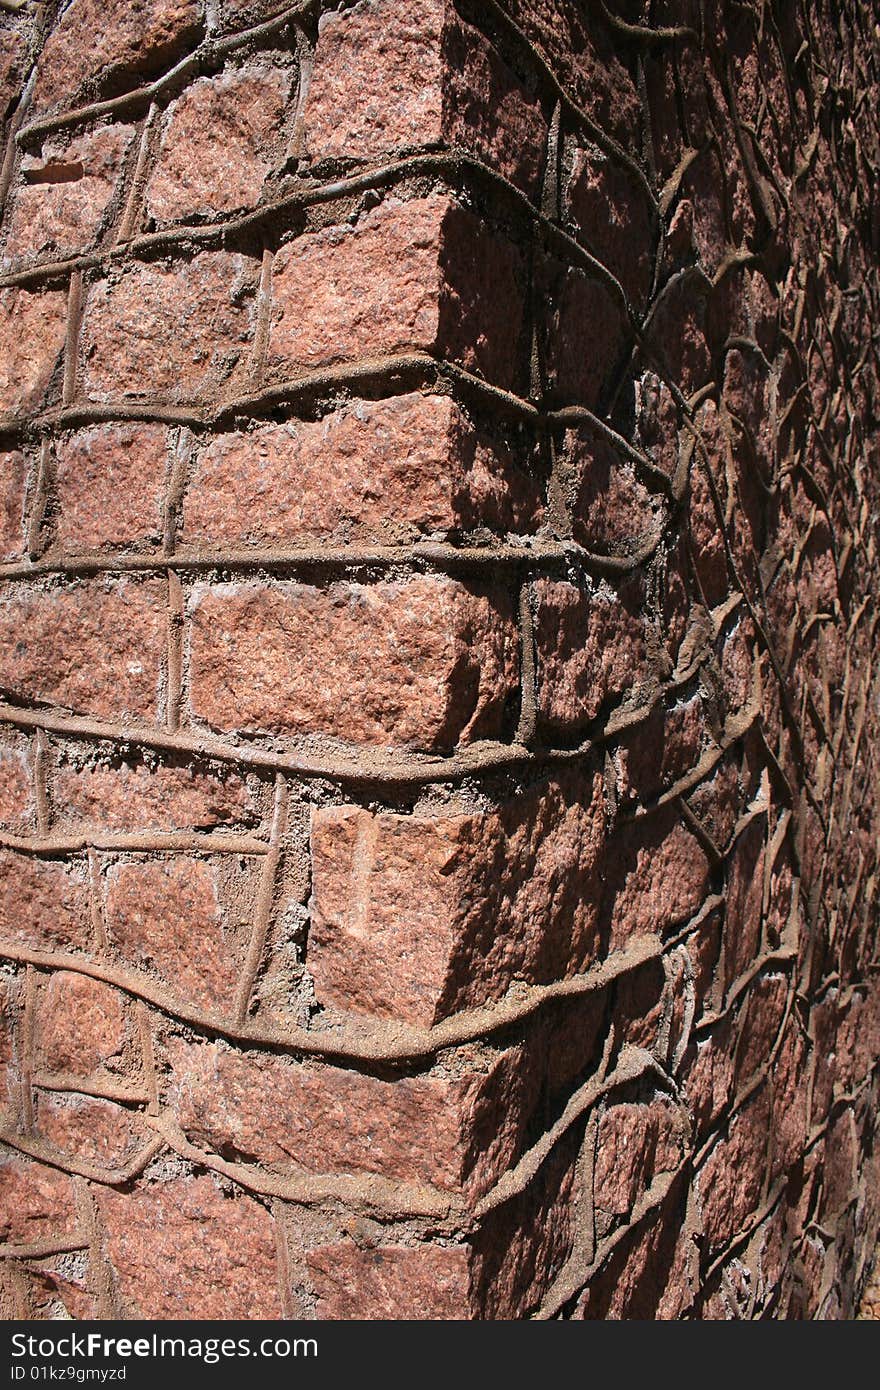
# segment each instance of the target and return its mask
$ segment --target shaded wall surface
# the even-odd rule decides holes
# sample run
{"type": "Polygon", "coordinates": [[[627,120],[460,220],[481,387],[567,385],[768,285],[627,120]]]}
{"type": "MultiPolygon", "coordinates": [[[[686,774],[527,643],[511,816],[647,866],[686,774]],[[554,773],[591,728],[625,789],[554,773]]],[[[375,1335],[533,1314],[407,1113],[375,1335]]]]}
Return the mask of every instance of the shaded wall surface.
{"type": "Polygon", "coordinates": [[[878,20],[873,4],[386,0],[286,6],[254,0],[25,0],[0,6],[4,208],[0,244],[0,1139],[0,1307],[36,1317],[835,1318],[853,1314],[878,1228],[877,626],[878,20]]]}

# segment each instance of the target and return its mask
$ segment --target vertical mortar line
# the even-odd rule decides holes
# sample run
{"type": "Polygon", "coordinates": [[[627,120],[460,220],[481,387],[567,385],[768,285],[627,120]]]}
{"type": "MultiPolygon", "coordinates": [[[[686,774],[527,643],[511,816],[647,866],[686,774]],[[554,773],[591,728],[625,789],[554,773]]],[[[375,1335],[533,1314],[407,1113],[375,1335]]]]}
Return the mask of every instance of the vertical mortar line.
{"type": "Polygon", "coordinates": [[[550,124],[545,149],[545,164],[541,202],[541,211],[550,221],[559,221],[561,217],[561,167],[560,163],[562,147],[560,136],[561,130],[561,102],[557,100],[550,124]]]}
{"type": "Polygon", "coordinates": [[[29,559],[34,560],[39,557],[42,547],[42,528],[49,491],[51,471],[51,458],[49,438],[44,436],[41,441],[33,496],[30,504],[27,529],[27,546],[29,559]]]}
{"type": "Polygon", "coordinates": [[[17,143],[16,139],[36,81],[36,61],[22,91],[18,106],[7,126],[7,138],[0,171],[0,211],[3,210],[15,166],[17,143]]]}
{"type": "Polygon", "coordinates": [[[276,777],[274,805],[268,852],[264,857],[255,909],[253,930],[234,1003],[234,1019],[240,1023],[245,1020],[255,979],[261,962],[270,920],[275,890],[275,884],[280,855],[281,839],[285,829],[288,800],[288,786],[280,772],[276,777]]]}
{"type": "Polygon", "coordinates": [[[64,364],[62,404],[67,405],[74,400],[76,392],[78,345],[82,306],[82,271],[75,270],[71,274],[68,297],[67,320],[64,353],[64,364]]]}
{"type": "Polygon", "coordinates": [[[152,1116],[159,1116],[160,1110],[157,1074],[154,1053],[149,1009],[142,999],[137,999],[135,1003],[137,1028],[141,1048],[143,1069],[149,1096],[147,1113],[152,1116]]]}
{"type": "Polygon", "coordinates": [[[139,216],[142,196],[152,143],[152,134],[158,110],[157,104],[153,101],[143,124],[139,148],[128,197],[116,237],[117,244],[129,240],[133,235],[139,216]]]}
{"type": "Polygon", "coordinates": [[[21,1049],[22,1053],[20,1082],[21,1090],[21,1127],[25,1135],[34,1131],[34,1111],[32,1087],[34,1036],[34,1015],[36,999],[36,973],[32,965],[27,965],[25,972],[25,996],[21,1032],[21,1049]]]}
{"type": "Polygon", "coordinates": [[[296,1320],[301,1311],[295,1306],[291,1284],[291,1272],[286,1228],[284,1220],[284,1204],[276,1198],[271,1205],[276,1248],[276,1261],[282,1317],[286,1320],[296,1320]]]}
{"type": "Polygon", "coordinates": [[[103,1252],[101,1237],[101,1223],[93,1192],[87,1179],[75,1178],[75,1195],[78,1215],[88,1236],[90,1282],[97,1306],[96,1310],[98,1318],[116,1320],[122,1315],[115,1294],[111,1272],[103,1252]]]}
{"type": "Polygon", "coordinates": [[[34,739],[33,766],[33,784],[37,829],[40,834],[47,834],[50,824],[50,814],[47,790],[47,765],[49,761],[48,743],[44,729],[37,729],[34,739]]]}
{"type": "Polygon", "coordinates": [[[183,595],[181,583],[176,573],[170,568],[166,571],[168,587],[168,614],[166,720],[167,728],[171,733],[179,729],[181,713],[183,649],[183,595]]]}
{"type": "Polygon", "coordinates": [[[185,449],[181,436],[175,442],[172,462],[165,496],[163,531],[163,553],[167,556],[174,555],[176,547],[176,532],[185,489],[189,451],[185,449]]]}
{"type": "Polygon", "coordinates": [[[595,1258],[596,1244],[594,1193],[594,1180],[595,1158],[598,1130],[598,1117],[594,1111],[588,1121],[576,1167],[577,1178],[583,1210],[578,1205],[576,1231],[573,1256],[578,1259],[584,1268],[589,1268],[595,1258]]]}
{"type": "Polygon", "coordinates": [[[263,375],[268,343],[271,306],[272,272],[274,253],[268,248],[263,249],[257,304],[256,324],[251,359],[248,370],[248,376],[254,385],[259,383],[263,375]]]}
{"type": "Polygon", "coordinates": [[[88,852],[89,895],[90,913],[93,932],[94,948],[97,952],[102,954],[107,950],[108,942],[102,907],[101,894],[101,878],[100,867],[97,854],[93,847],[89,847],[88,852]]]}
{"type": "Polygon", "coordinates": [[[298,56],[299,70],[297,95],[291,122],[291,133],[285,156],[287,163],[298,162],[303,155],[304,135],[304,118],[306,102],[314,64],[314,55],[312,45],[303,29],[295,25],[296,35],[296,48],[298,56]]]}
{"type": "Polygon", "coordinates": [[[521,701],[519,722],[515,738],[518,744],[528,745],[535,735],[537,702],[534,628],[530,597],[530,576],[527,571],[525,577],[520,579],[519,598],[519,620],[521,675],[521,701]]]}

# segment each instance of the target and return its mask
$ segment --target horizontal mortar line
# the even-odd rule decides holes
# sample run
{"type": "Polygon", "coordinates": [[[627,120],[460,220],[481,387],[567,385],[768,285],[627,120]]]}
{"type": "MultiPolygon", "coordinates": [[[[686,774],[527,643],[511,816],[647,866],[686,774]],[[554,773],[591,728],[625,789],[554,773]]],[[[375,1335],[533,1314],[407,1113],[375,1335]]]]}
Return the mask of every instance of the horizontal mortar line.
{"type": "Polygon", "coordinates": [[[22,1243],[7,1242],[0,1245],[0,1258],[19,1259],[36,1259],[47,1258],[55,1255],[75,1252],[90,1248],[90,1238],[71,1235],[70,1237],[61,1237],[55,1240],[49,1239],[41,1241],[22,1243]]]}
{"type": "Polygon", "coordinates": [[[145,1086],[111,1078],[83,1077],[69,1073],[35,1072],[31,1078],[33,1086],[44,1091],[55,1092],[74,1093],[90,1097],[123,1103],[138,1104],[148,1104],[151,1098],[145,1086]]]}
{"type": "MultiPolygon", "coordinates": [[[[480,377],[453,361],[416,350],[332,363],[264,386],[256,391],[211,404],[168,405],[150,400],[105,402],[83,401],[49,409],[28,418],[20,416],[0,416],[0,433],[25,433],[33,429],[68,428],[127,420],[187,425],[199,429],[217,429],[240,417],[250,419],[261,412],[294,402],[299,397],[321,394],[335,397],[339,390],[355,390],[360,382],[383,381],[393,385],[395,378],[410,376],[421,386],[456,387],[479,398],[484,405],[500,408],[537,426],[572,426],[583,423],[599,430],[610,444],[633,463],[676,502],[676,484],[642,452],[589,409],[576,403],[549,409],[480,377]]],[[[597,556],[597,560],[615,558],[597,556]]]]}
{"type": "Polygon", "coordinates": [[[0,566],[0,580],[22,580],[56,574],[73,576],[112,573],[147,573],[155,571],[256,570],[305,567],[351,568],[392,567],[416,562],[451,568],[477,568],[503,566],[527,566],[540,563],[569,564],[574,561],[595,570],[597,558],[604,570],[606,557],[596,557],[573,542],[537,542],[533,544],[466,547],[437,542],[415,542],[410,545],[359,545],[320,547],[280,547],[236,549],[176,549],[173,554],[154,553],[76,554],[0,566]]]}
{"type": "Polygon", "coordinates": [[[617,979],[662,956],[664,948],[659,936],[636,936],[625,949],[614,953],[582,973],[545,985],[519,985],[514,996],[454,1015],[426,1029],[399,1022],[372,1021],[366,1034],[363,1029],[322,1033],[297,1027],[268,1027],[193,1010],[141,972],[118,967],[110,962],[64,952],[46,952],[0,939],[0,957],[48,971],[62,970],[83,975],[114,986],[192,1028],[244,1046],[266,1046],[312,1056],[354,1062],[396,1063],[425,1061],[444,1049],[479,1041],[538,1012],[544,1006],[555,1001],[583,997],[603,989],[617,979]]]}
{"type": "Polygon", "coordinates": [[[32,709],[0,702],[0,721],[19,728],[38,729],[64,737],[89,739],[168,752],[181,752],[210,760],[296,776],[321,778],[344,784],[396,787],[458,781],[465,777],[492,774],[512,767],[531,766],[536,768],[571,765],[594,757],[597,750],[643,723],[666,697],[691,682],[701,669],[698,659],[683,671],[676,670],[667,681],[651,688],[644,703],[634,708],[624,705],[615,710],[599,733],[572,748],[529,748],[521,744],[482,743],[438,759],[420,755],[383,754],[362,748],[354,759],[305,757],[301,755],[277,753],[249,743],[240,744],[200,734],[164,730],[155,726],[122,725],[47,709],[32,709]]]}
{"type": "Polygon", "coordinates": [[[151,83],[115,97],[74,108],[35,121],[17,131],[17,143],[21,145],[69,126],[94,120],[106,115],[115,115],[144,108],[167,91],[174,91],[178,84],[220,65],[227,55],[264,37],[269,38],[276,32],[281,32],[292,22],[316,8],[316,0],[306,0],[288,8],[267,22],[221,37],[204,38],[196,49],[151,83]]]}
{"type": "Polygon", "coordinates": [[[602,1268],[618,1245],[665,1201],[673,1186],[690,1162],[690,1155],[686,1154],[678,1168],[670,1172],[665,1172],[656,1177],[632,1208],[628,1220],[600,1243],[592,1260],[585,1264],[581,1251],[575,1250],[550,1288],[536,1313],[532,1315],[534,1320],[552,1320],[565,1304],[584,1289],[589,1282],[602,1268]]]}
{"type": "Polygon", "coordinates": [[[592,1077],[569,1100],[561,1116],[531,1149],[527,1151],[517,1163],[503,1175],[493,1187],[475,1206],[474,1219],[480,1220],[491,1211],[525,1190],[558,1143],[576,1121],[588,1112],[604,1095],[652,1071],[662,1075],[662,1071],[653,1057],[643,1049],[626,1045],[622,1050],[614,1069],[609,1075],[592,1077]]]}
{"type": "Polygon", "coordinates": [[[339,1200],[347,1206],[378,1213],[388,1219],[419,1217],[447,1218],[457,1213],[459,1205],[454,1196],[430,1185],[385,1178],[381,1175],[367,1172],[358,1175],[344,1173],[316,1174],[303,1171],[282,1176],[250,1164],[228,1161],[189,1142],[181,1128],[167,1114],[154,1117],[146,1117],[145,1121],[161,1137],[161,1142],[189,1161],[220,1173],[248,1191],[310,1205],[339,1200]]]}
{"type": "MultiPolygon", "coordinates": [[[[202,758],[258,769],[357,784],[369,783],[396,786],[451,780],[539,761],[531,751],[520,745],[485,744],[441,758],[427,758],[421,763],[416,755],[386,755],[365,749],[350,759],[275,753],[250,744],[241,745],[208,736],[166,731],[154,726],[119,725],[76,715],[60,715],[49,710],[28,709],[0,703],[0,722],[72,737],[80,737],[166,751],[189,753],[202,758]]],[[[593,750],[584,749],[583,757],[593,750]]]]}
{"type": "Polygon", "coordinates": [[[138,852],[184,851],[220,853],[251,856],[267,855],[268,843],[253,837],[232,834],[166,833],[142,833],[90,831],[86,830],[80,833],[62,834],[49,834],[41,836],[16,836],[0,831],[0,847],[37,855],[53,855],[79,852],[87,849],[138,852]]]}
{"type": "Polygon", "coordinates": [[[74,1174],[104,1185],[121,1186],[138,1176],[164,1146],[163,1138],[157,1136],[146,1143],[126,1165],[115,1169],[103,1168],[62,1152],[38,1137],[20,1135],[4,1125],[0,1125],[0,1142],[24,1154],[61,1171],[74,1174]]]}
{"type": "MultiPolygon", "coordinates": [[[[520,189],[498,172],[469,155],[453,151],[419,153],[360,170],[329,182],[301,188],[228,220],[199,224],[183,224],[137,236],[107,248],[25,268],[0,276],[0,288],[39,284],[74,272],[107,267],[123,258],[138,257],[161,250],[183,250],[193,246],[221,246],[244,233],[260,229],[284,216],[413,178],[435,176],[451,181],[464,175],[482,182],[514,204],[555,249],[565,248],[570,262],[603,285],[617,301],[631,329],[637,333],[640,323],[618,278],[573,235],[543,214],[520,189]]],[[[296,236],[309,234],[306,228],[296,236]]]]}

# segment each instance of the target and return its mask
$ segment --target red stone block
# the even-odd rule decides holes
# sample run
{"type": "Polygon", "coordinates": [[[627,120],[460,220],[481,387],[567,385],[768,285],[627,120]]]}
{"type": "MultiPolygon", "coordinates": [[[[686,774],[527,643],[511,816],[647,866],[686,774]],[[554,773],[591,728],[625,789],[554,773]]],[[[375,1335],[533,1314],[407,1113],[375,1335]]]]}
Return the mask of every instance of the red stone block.
{"type": "Polygon", "coordinates": [[[0,746],[0,825],[14,832],[22,833],[30,827],[33,815],[32,758],[26,739],[22,737],[4,741],[0,746]]]}
{"type": "Polygon", "coordinates": [[[46,141],[39,156],[25,156],[21,166],[21,182],[15,197],[1,264],[7,268],[35,258],[63,259],[83,252],[93,246],[109,216],[127,152],[135,131],[132,125],[111,125],[69,138],[58,136],[46,141]]]}
{"type": "Polygon", "coordinates": [[[634,307],[639,309],[644,303],[652,281],[655,242],[654,215],[647,190],[633,172],[610,156],[595,149],[576,148],[573,155],[571,174],[566,192],[566,210],[576,234],[593,256],[616,276],[634,307]]]}
{"type": "Polygon", "coordinates": [[[515,689],[518,652],[510,604],[505,595],[487,596],[452,579],[426,576],[366,585],[339,581],[325,590],[299,583],[257,584],[196,589],[192,600],[191,705],[194,715],[214,728],[286,734],[322,733],[362,743],[436,749],[500,734],[505,706],[515,689]]]}
{"type": "Polygon", "coordinates": [[[60,440],[56,446],[56,489],[59,511],[56,536],[64,550],[74,553],[105,547],[125,547],[161,541],[164,521],[163,506],[167,466],[166,431],[162,426],[148,424],[99,425],[60,440]]]}
{"type": "Polygon", "coordinates": [[[40,994],[36,1022],[37,1055],[41,1069],[52,1072],[71,1073],[86,1077],[105,1069],[118,1072],[127,1060],[124,1055],[128,1034],[125,999],[117,990],[89,977],[65,971],[56,971],[40,994]]]}
{"type": "Polygon", "coordinates": [[[470,1316],[468,1255],[464,1247],[454,1245],[422,1244],[414,1246],[383,1245],[362,1248],[350,1240],[316,1247],[307,1254],[307,1263],[317,1300],[318,1319],[349,1320],[399,1319],[446,1320],[466,1319],[470,1316]]]}
{"type": "Polygon", "coordinates": [[[460,20],[450,0],[364,0],[354,7],[322,17],[305,112],[305,149],[312,160],[350,158],[373,161],[395,152],[427,146],[461,148],[534,196],[541,175],[546,132],[540,105],[478,30],[460,20]]]}
{"type": "Polygon", "coordinates": [[[238,923],[233,924],[221,899],[218,869],[208,863],[181,855],[173,858],[114,864],[107,872],[106,914],[109,939],[129,965],[155,972],[164,986],[183,1002],[191,1001],[198,1010],[227,1010],[234,996],[243,950],[238,923]]]}
{"type": "Polygon", "coordinates": [[[339,541],[366,534],[391,542],[422,534],[485,526],[502,531],[533,529],[541,514],[537,483],[519,467],[513,451],[478,433],[450,398],[410,394],[377,401],[354,400],[315,422],[293,421],[215,437],[197,460],[184,501],[182,532],[183,544],[256,544],[324,537],[339,541]]]}
{"type": "Polygon", "coordinates": [[[41,951],[56,947],[64,949],[87,947],[91,936],[85,865],[78,863],[67,864],[59,860],[40,858],[5,850],[0,852],[0,937],[41,951]]]}
{"type": "Polygon", "coordinates": [[[318,1173],[373,1173],[391,1179],[478,1195],[493,1183],[516,1155],[524,1127],[522,1054],[517,1048],[488,1063],[462,1061],[456,1076],[430,1073],[390,1081],[328,1065],[307,1065],[272,1056],[239,1052],[219,1045],[173,1041],[167,1047],[171,1073],[168,1097],[188,1138],[196,1145],[247,1161],[318,1173]]]}
{"type": "Polygon", "coordinates": [[[536,279],[539,301],[546,306],[541,318],[543,363],[548,389],[561,406],[581,406],[594,411],[600,410],[606,385],[623,354],[627,332],[625,313],[619,297],[599,275],[551,260],[539,265],[536,279]],[[602,344],[601,353],[595,350],[595,344],[602,344]]]}
{"type": "Polygon", "coordinates": [[[71,105],[97,95],[106,96],[138,86],[164,67],[170,67],[176,58],[200,37],[204,0],[100,0],[71,0],[50,32],[39,59],[34,100],[38,108],[71,105]]]}
{"type": "Polygon", "coordinates": [[[352,806],[315,811],[312,824],[313,912],[307,959],[319,1002],[326,1005],[429,1025],[449,1013],[501,996],[515,980],[546,981],[584,969],[598,955],[597,910],[605,832],[603,780],[598,773],[584,784],[574,780],[537,790],[491,812],[434,818],[368,812],[352,806]]]}
{"type": "Polygon", "coordinates": [[[606,863],[602,913],[611,949],[621,948],[634,936],[663,932],[673,925],[686,921],[697,912],[705,897],[710,863],[697,838],[681,824],[673,809],[666,807],[656,813],[620,827],[610,841],[606,863]]]}
{"type": "Polygon", "coordinates": [[[66,1157],[111,1171],[125,1166],[153,1134],[143,1126],[136,1111],[103,1099],[69,1092],[55,1093],[41,1091],[36,1095],[35,1122],[38,1133],[54,1149],[66,1157]]]}
{"type": "Polygon", "coordinates": [[[108,719],[130,715],[155,718],[166,642],[165,587],[161,581],[109,580],[74,582],[65,587],[42,590],[30,587],[9,587],[0,606],[0,684],[21,699],[51,704],[108,719]]]}
{"type": "Polygon", "coordinates": [[[117,831],[168,831],[188,829],[210,830],[219,826],[251,824],[260,817],[250,785],[237,773],[214,773],[183,765],[126,761],[111,764],[96,760],[83,765],[61,762],[52,776],[52,802],[54,815],[60,824],[74,826],[85,823],[117,831]]]}
{"type": "Polygon", "coordinates": [[[550,729],[562,732],[584,726],[599,714],[606,702],[620,697],[647,676],[647,626],[642,612],[643,596],[639,583],[630,582],[615,590],[604,582],[592,589],[557,580],[543,579],[535,582],[535,629],[538,663],[538,709],[550,729]]]}
{"type": "Polygon", "coordinates": [[[28,468],[24,455],[18,451],[0,451],[0,560],[11,560],[19,558],[23,552],[25,544],[24,526],[25,522],[25,496],[28,468]]]}
{"type": "Polygon", "coordinates": [[[269,344],[269,367],[276,376],[291,377],[329,365],[385,355],[425,352],[450,359],[494,383],[517,391],[526,389],[524,356],[520,348],[523,322],[522,262],[519,252],[446,195],[435,194],[404,203],[393,195],[354,222],[307,233],[285,244],[274,259],[273,304],[269,344]]]}
{"type": "Polygon", "coordinates": [[[599,1235],[604,1235],[615,1219],[629,1214],[639,1198],[661,1174],[675,1171],[681,1165],[687,1138],[687,1122],[681,1111],[669,1100],[656,1099],[645,1103],[622,1102],[610,1105],[600,1119],[597,1133],[593,1185],[593,1198],[600,1227],[599,1235]]]}
{"type": "Polygon", "coordinates": [[[597,431],[582,425],[578,430],[566,431],[561,460],[572,519],[572,535],[576,541],[590,551],[603,554],[632,555],[657,533],[664,517],[659,498],[651,495],[635,475],[634,467],[597,431]]]}
{"type": "Polygon", "coordinates": [[[34,411],[42,405],[59,366],[66,333],[67,295],[63,290],[32,290],[25,288],[0,288],[0,414],[19,415],[34,411]]]}
{"type": "Polygon", "coordinates": [[[758,1210],[765,1185],[770,1114],[770,1095],[766,1085],[731,1119],[727,1135],[717,1142],[697,1175],[697,1189],[702,1219],[703,1234],[708,1252],[714,1253],[726,1246],[758,1210]]]}
{"type": "Polygon", "coordinates": [[[16,1244],[25,1244],[62,1239],[73,1235],[78,1225],[73,1181],[70,1176],[56,1169],[8,1153],[0,1163],[0,1241],[16,1244]]]}
{"type": "Polygon", "coordinates": [[[264,1204],[239,1190],[226,1191],[211,1176],[182,1176],[151,1184],[142,1181],[129,1192],[102,1186],[95,1192],[104,1227],[103,1249],[113,1271],[124,1317],[157,1320],[202,1319],[281,1319],[283,1312],[278,1286],[276,1246],[272,1219],[264,1204]]]}
{"type": "Polygon", "coordinates": [[[208,218],[257,205],[261,200],[268,175],[285,161],[283,121],[290,92],[290,76],[284,69],[253,61],[240,67],[225,69],[219,76],[199,78],[170,106],[164,122],[157,163],[145,193],[146,214],[160,224],[200,215],[208,218]]]}
{"type": "Polygon", "coordinates": [[[221,251],[203,253],[169,267],[165,263],[131,264],[117,278],[97,282],[87,295],[81,333],[82,374],[86,398],[96,402],[157,397],[182,402],[232,390],[248,359],[255,327],[254,298],[260,263],[241,255],[221,251]]]}

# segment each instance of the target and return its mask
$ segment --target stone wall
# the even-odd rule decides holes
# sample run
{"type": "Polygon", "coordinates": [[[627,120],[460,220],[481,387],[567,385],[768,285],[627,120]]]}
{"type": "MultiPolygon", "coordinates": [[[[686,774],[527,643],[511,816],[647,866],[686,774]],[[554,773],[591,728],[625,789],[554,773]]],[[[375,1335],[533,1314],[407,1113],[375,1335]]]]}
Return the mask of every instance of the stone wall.
{"type": "Polygon", "coordinates": [[[852,1316],[878,1229],[878,677],[878,12],[875,4],[393,0],[285,5],[267,0],[2,0],[3,219],[0,247],[0,946],[1,959],[0,1306],[6,1317],[836,1318],[852,1316]]]}

